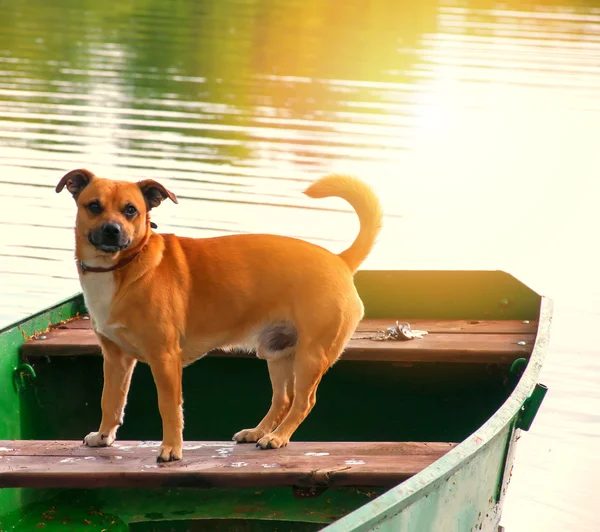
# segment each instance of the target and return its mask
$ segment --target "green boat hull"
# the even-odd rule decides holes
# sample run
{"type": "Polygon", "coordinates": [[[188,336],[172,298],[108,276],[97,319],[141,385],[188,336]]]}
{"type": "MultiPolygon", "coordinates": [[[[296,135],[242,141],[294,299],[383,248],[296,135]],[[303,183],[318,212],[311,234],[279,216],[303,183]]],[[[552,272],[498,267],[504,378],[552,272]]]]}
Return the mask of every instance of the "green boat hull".
{"type": "MultiPolygon", "coordinates": [[[[342,360],[323,378],[317,406],[293,438],[306,441],[453,441],[461,444],[419,474],[388,491],[358,487],[331,489],[317,497],[300,497],[289,488],[247,489],[108,489],[78,490],[0,489],[0,530],[129,530],[146,531],[173,530],[290,531],[294,530],[367,531],[450,531],[497,530],[520,430],[529,426],[544,392],[536,384],[548,341],[552,304],[504,272],[440,272],[366,271],[357,273],[356,282],[369,318],[406,317],[481,320],[491,319],[540,320],[536,343],[524,373],[507,387],[511,369],[476,365],[416,364],[411,366],[342,360]]],[[[33,335],[86,310],[80,294],[0,332],[0,439],[79,439],[98,424],[102,378],[101,357],[58,357],[35,361],[35,380],[19,356],[22,344],[33,335]]],[[[200,361],[184,371],[186,440],[228,440],[234,431],[257,421],[270,401],[269,377],[262,361],[251,359],[234,360],[215,357],[200,361]]],[[[125,423],[119,434],[120,439],[160,439],[160,420],[156,407],[156,394],[149,369],[141,364],[134,375],[125,423]]]]}

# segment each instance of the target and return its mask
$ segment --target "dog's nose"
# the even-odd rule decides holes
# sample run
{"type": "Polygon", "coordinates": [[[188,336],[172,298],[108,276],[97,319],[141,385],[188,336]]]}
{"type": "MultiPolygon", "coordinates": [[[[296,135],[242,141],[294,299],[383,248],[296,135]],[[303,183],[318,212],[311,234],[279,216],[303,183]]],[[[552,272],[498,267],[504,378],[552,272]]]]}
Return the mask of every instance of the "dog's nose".
{"type": "Polygon", "coordinates": [[[103,225],[102,229],[102,233],[104,237],[111,238],[115,238],[120,236],[122,230],[120,225],[115,223],[108,223],[103,225]]]}

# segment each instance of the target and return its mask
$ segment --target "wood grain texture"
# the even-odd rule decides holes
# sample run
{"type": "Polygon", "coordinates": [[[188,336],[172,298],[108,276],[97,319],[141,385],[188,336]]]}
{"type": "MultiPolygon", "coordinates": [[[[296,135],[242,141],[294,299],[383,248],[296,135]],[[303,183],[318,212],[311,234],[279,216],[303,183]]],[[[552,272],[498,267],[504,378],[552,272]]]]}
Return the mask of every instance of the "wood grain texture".
{"type": "MultiPolygon", "coordinates": [[[[342,356],[343,360],[389,361],[406,363],[429,362],[450,362],[507,364],[520,357],[528,357],[532,350],[538,323],[510,320],[471,321],[463,320],[407,320],[413,329],[429,331],[425,338],[408,341],[389,341],[381,342],[360,338],[364,336],[372,336],[394,324],[396,320],[363,320],[358,326],[353,339],[349,342],[342,356]]],[[[89,320],[78,319],[60,325],[40,337],[29,340],[22,348],[23,357],[100,355],[100,347],[89,320]]],[[[254,354],[236,351],[213,351],[208,356],[235,357],[254,357],[254,354]]]]}
{"type": "Polygon", "coordinates": [[[292,442],[286,448],[266,451],[257,449],[253,444],[242,445],[231,442],[187,442],[184,446],[184,457],[182,461],[165,464],[156,464],[156,452],[160,442],[120,442],[109,448],[90,448],[74,441],[0,441],[0,488],[14,487],[59,488],[130,487],[262,487],[285,486],[310,487],[359,486],[393,486],[421,471],[454,447],[453,443],[390,442],[292,442]]]}

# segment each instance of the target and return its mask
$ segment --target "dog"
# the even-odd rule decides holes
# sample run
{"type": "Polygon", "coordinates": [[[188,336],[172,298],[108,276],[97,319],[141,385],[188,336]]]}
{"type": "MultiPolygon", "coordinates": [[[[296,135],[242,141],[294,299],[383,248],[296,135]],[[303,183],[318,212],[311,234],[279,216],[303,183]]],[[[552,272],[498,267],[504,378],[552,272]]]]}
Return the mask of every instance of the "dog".
{"type": "Polygon", "coordinates": [[[197,239],[156,233],[149,212],[167,199],[177,203],[177,197],[158,182],[147,179],[134,183],[97,177],[90,170],[78,169],[66,173],[56,187],[57,194],[66,188],[76,200],[75,253],[81,287],[103,355],[104,384],[101,401],[102,415],[99,430],[86,436],[82,442],[91,447],[112,445],[123,419],[130,382],[137,360],[149,364],[156,386],[164,436],[156,457],[159,463],[182,459],[183,429],[182,368],[215,349],[240,346],[255,349],[258,357],[267,361],[273,391],[271,408],[256,427],[239,431],[232,438],[239,443],[254,443],[263,450],[284,447],[315,405],[317,388],[324,373],[336,362],[365,312],[353,282],[353,275],[373,247],[382,223],[382,208],[376,195],[364,182],[352,177],[332,174],[313,183],[304,193],[312,198],[342,197],[354,208],[360,220],[360,232],[352,245],[338,255],[300,239],[264,234],[249,234],[197,239]]]}

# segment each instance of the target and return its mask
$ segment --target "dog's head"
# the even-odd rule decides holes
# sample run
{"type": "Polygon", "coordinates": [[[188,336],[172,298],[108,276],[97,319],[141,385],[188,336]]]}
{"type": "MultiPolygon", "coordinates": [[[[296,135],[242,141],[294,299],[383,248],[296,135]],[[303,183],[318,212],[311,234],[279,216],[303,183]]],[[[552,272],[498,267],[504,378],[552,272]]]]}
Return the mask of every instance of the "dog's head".
{"type": "Polygon", "coordinates": [[[77,236],[85,239],[96,250],[105,254],[113,254],[135,246],[143,240],[150,228],[149,211],[168,198],[177,203],[177,197],[156,181],[146,180],[135,183],[99,178],[86,169],[77,169],[66,174],[57,185],[56,192],[60,192],[66,187],[77,203],[77,213],[76,230],[77,236]]]}

